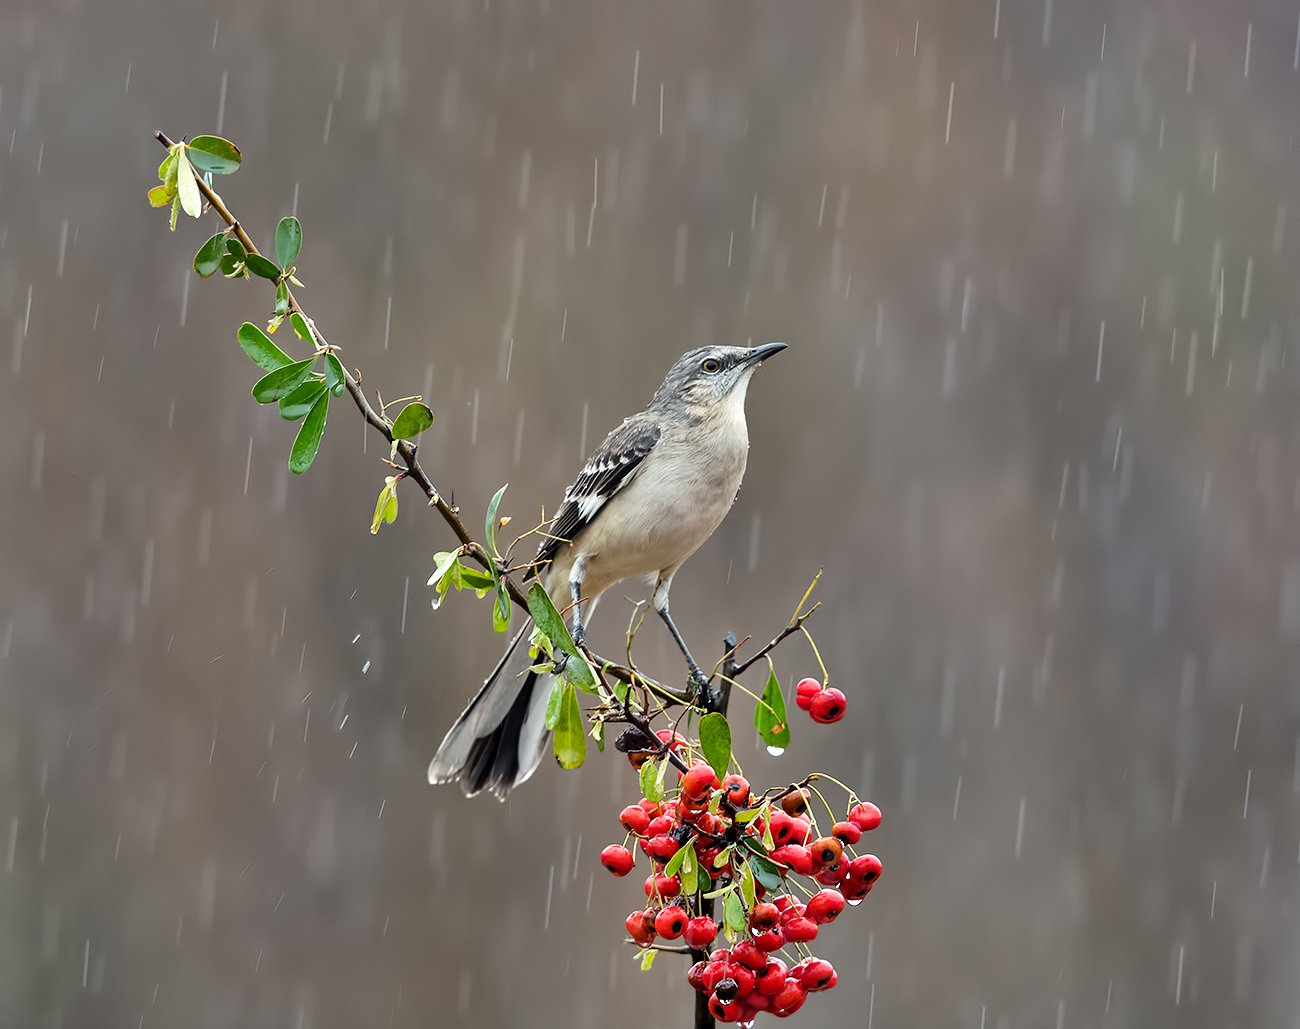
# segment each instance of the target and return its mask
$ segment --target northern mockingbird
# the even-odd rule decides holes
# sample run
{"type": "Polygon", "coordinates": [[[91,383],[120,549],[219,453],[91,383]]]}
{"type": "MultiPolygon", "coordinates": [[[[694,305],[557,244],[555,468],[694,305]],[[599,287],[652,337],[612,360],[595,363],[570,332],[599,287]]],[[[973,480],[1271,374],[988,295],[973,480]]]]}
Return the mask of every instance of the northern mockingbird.
{"type": "MultiPolygon", "coordinates": [[[[748,383],[760,363],[786,348],[783,342],[754,347],[710,346],[688,351],[672,367],[645,410],[624,420],[593,452],[565,496],[535,557],[534,570],[559,611],[571,606],[573,636],[578,642],[602,592],[622,579],[645,575],[654,585],[652,604],[678,645],[696,685],[708,681],[669,615],[669,591],[674,573],[712,534],[734,503],[747,462],[748,437],[744,406],[748,383]]],[[[486,789],[501,798],[532,775],[547,747],[545,708],[553,677],[528,670],[530,622],[517,633],[503,657],[446,735],[428,768],[429,783],[459,782],[468,797],[486,789]]]]}

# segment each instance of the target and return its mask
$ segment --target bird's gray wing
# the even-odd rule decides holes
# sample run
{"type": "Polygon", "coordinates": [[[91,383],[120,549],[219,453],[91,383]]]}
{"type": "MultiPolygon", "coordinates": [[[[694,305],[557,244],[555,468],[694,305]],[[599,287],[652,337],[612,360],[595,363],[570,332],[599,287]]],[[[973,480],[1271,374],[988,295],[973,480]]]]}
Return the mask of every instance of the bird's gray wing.
{"type": "Polygon", "coordinates": [[[595,517],[608,500],[631,481],[660,438],[661,429],[651,416],[641,413],[627,419],[608,435],[588,459],[574,483],[567,489],[562,503],[547,531],[548,535],[539,546],[535,560],[535,565],[540,566],[553,560],[562,545],[572,541],[595,517]]]}

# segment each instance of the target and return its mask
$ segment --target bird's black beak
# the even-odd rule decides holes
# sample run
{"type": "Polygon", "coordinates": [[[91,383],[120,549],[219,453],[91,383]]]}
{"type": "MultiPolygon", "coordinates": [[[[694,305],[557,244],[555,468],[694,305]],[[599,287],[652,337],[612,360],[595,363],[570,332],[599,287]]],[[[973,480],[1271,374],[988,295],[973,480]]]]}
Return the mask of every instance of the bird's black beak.
{"type": "Polygon", "coordinates": [[[745,364],[758,364],[788,348],[787,344],[782,342],[774,342],[751,348],[743,360],[745,364]]]}

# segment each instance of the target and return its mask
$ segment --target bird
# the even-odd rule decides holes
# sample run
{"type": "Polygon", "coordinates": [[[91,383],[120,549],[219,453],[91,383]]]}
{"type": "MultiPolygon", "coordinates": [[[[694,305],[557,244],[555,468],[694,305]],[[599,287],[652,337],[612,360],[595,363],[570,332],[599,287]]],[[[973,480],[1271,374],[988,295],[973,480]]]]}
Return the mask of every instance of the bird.
{"type": "MultiPolygon", "coordinates": [[[[708,681],[670,615],[669,594],[675,572],[717,529],[736,499],[746,465],[749,445],[744,399],[755,369],[788,346],[773,342],[753,347],[710,345],[686,351],[672,366],[646,408],[626,419],[593,451],[568,489],[538,548],[528,576],[538,578],[560,612],[569,607],[574,641],[579,644],[602,592],[624,579],[643,577],[654,586],[650,602],[684,656],[693,686],[701,689],[708,681]]],[[[553,676],[533,670],[528,641],[532,626],[530,621],[517,632],[489,676],[444,737],[427,770],[430,784],[458,783],[468,797],[486,790],[502,800],[535,772],[548,746],[545,710],[553,676]]]]}

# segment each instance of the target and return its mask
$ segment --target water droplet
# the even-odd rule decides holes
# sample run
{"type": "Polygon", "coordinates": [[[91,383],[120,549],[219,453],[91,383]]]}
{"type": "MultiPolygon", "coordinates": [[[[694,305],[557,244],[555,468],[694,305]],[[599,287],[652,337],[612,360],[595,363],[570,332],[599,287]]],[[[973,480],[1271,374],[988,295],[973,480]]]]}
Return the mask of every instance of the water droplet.
{"type": "Polygon", "coordinates": [[[766,749],[771,756],[778,757],[784,754],[786,748],[777,746],[769,745],[766,749]]]}
{"type": "Polygon", "coordinates": [[[846,901],[849,907],[854,907],[858,906],[863,903],[863,899],[850,899],[846,901]]]}

